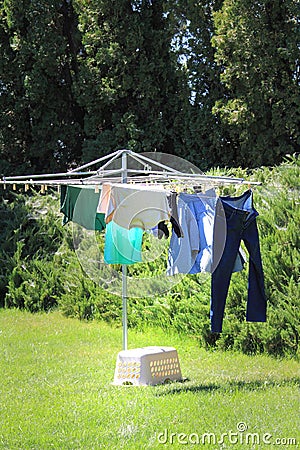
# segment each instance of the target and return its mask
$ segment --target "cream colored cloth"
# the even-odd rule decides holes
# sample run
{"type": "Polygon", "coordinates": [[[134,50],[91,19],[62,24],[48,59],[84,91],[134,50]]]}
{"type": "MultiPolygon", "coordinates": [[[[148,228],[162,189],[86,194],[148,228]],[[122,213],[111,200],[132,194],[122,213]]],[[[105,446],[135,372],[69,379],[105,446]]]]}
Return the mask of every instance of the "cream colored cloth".
{"type": "Polygon", "coordinates": [[[129,185],[104,183],[102,187],[102,192],[99,201],[97,212],[101,212],[105,214],[106,224],[112,220],[119,225],[125,228],[130,229],[134,227],[138,227],[147,230],[154,228],[160,221],[170,220],[170,209],[167,197],[169,192],[160,188],[148,186],[129,185]]]}

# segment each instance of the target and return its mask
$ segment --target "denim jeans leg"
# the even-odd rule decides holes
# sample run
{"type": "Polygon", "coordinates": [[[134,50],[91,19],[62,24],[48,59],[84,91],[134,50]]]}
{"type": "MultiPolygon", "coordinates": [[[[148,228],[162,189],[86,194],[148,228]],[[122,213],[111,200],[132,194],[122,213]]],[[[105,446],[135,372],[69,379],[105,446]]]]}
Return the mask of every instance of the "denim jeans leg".
{"type": "Polygon", "coordinates": [[[211,332],[221,332],[226,299],[229,287],[233,265],[238,251],[241,240],[243,240],[245,244],[249,254],[248,295],[246,321],[261,322],[266,322],[266,300],[264,286],[264,281],[256,217],[257,213],[254,209],[249,211],[235,208],[230,205],[221,202],[217,206],[215,223],[214,242],[214,257],[217,256],[220,260],[216,263],[212,274],[211,297],[211,332]],[[221,246],[224,241],[224,229],[226,229],[225,245],[221,246]],[[224,207],[223,218],[221,211],[224,207]]]}
{"type": "Polygon", "coordinates": [[[248,296],[246,318],[247,321],[260,322],[266,322],[266,298],[265,294],[263,270],[260,250],[259,237],[256,221],[254,218],[248,226],[246,222],[242,237],[249,254],[249,264],[248,287],[248,296]]]}
{"type": "Polygon", "coordinates": [[[226,300],[230,283],[232,272],[241,241],[241,237],[244,221],[244,214],[236,214],[233,208],[225,208],[225,219],[223,211],[223,217],[220,209],[223,207],[219,204],[217,208],[215,220],[214,239],[213,261],[218,260],[216,265],[212,273],[211,284],[211,308],[210,312],[211,324],[211,331],[221,333],[226,300]]]}

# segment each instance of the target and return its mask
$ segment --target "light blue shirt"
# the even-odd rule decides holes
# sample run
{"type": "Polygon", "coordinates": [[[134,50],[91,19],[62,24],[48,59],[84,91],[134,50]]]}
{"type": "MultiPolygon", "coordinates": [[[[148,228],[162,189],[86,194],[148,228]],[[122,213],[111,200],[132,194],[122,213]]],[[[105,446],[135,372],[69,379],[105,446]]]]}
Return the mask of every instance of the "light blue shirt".
{"type": "MultiPolygon", "coordinates": [[[[168,262],[167,275],[173,275],[180,273],[186,273],[193,274],[201,272],[212,272],[212,266],[213,233],[215,210],[217,199],[214,189],[212,189],[205,193],[191,194],[181,193],[178,198],[178,212],[179,222],[183,231],[183,237],[177,237],[176,233],[172,232],[168,256],[168,262]]],[[[233,271],[239,271],[243,269],[244,259],[240,253],[237,257],[233,271]]]]}

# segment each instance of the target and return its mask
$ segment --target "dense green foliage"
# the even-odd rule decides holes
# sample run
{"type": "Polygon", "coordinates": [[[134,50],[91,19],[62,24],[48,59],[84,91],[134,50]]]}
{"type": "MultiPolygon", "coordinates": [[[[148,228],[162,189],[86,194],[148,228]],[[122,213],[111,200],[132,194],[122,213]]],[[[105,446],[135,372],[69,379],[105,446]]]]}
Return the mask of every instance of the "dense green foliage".
{"type": "Polygon", "coordinates": [[[0,0],[0,169],[2,173],[45,172],[64,169],[83,160],[87,161],[119,148],[128,148],[138,151],[161,151],[186,157],[203,170],[218,165],[253,167],[279,163],[285,154],[297,152],[299,148],[299,2],[295,0],[272,1],[220,0],[196,2],[191,0],[31,0],[0,0]]]}
{"type": "Polygon", "coordinates": [[[215,13],[215,35],[212,40],[216,50],[216,61],[223,66],[221,79],[230,92],[229,96],[218,101],[214,109],[228,125],[231,138],[238,143],[238,151],[235,157],[236,165],[248,166],[250,143],[253,155],[256,159],[255,164],[271,165],[279,162],[283,153],[292,153],[299,145],[299,108],[300,104],[299,87],[299,67],[298,63],[300,31],[299,24],[299,2],[287,0],[266,0],[262,1],[225,0],[221,11],[215,13]]]}
{"type": "Polygon", "coordinates": [[[83,136],[83,113],[73,92],[73,85],[76,80],[78,69],[77,61],[80,39],[72,6],[66,1],[24,1],[7,0],[1,1],[0,14],[1,54],[0,63],[1,103],[0,133],[2,170],[12,170],[21,172],[25,169],[36,172],[53,170],[58,167],[63,168],[81,156],[83,136]]]}
{"type": "MultiPolygon", "coordinates": [[[[271,169],[265,168],[255,170],[250,177],[263,182],[262,186],[256,188],[254,195],[255,205],[260,214],[258,220],[268,302],[268,320],[266,324],[246,323],[245,317],[248,269],[233,275],[226,307],[223,332],[220,336],[210,333],[209,314],[210,278],[197,275],[187,276],[165,294],[140,298],[129,298],[129,326],[141,329],[146,325],[152,325],[194,336],[204,347],[216,346],[223,349],[235,349],[247,353],[266,352],[273,355],[299,355],[300,322],[299,313],[299,226],[300,218],[299,195],[299,182],[300,168],[299,159],[290,156],[284,163],[271,169]]],[[[29,195],[4,190],[0,217],[1,227],[1,302],[2,306],[24,308],[31,311],[46,310],[58,307],[67,315],[84,319],[103,319],[121,324],[121,297],[108,292],[92,281],[82,268],[74,250],[71,224],[62,227],[58,206],[57,193],[43,195],[33,192],[29,195]]],[[[129,275],[143,278],[164,272],[165,268],[159,259],[152,262],[134,265],[129,268],[129,275]]],[[[227,170],[226,174],[246,175],[243,169],[227,170]]],[[[100,247],[103,248],[103,238],[99,236],[100,247]]],[[[214,173],[225,173],[220,169],[214,173]]]]}

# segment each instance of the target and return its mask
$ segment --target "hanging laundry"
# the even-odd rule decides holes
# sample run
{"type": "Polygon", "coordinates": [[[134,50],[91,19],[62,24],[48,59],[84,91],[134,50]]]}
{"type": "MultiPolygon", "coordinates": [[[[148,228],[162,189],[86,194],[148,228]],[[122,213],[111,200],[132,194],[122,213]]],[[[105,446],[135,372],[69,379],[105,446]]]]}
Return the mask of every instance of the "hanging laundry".
{"type": "Polygon", "coordinates": [[[159,222],[159,224],[150,230],[153,235],[160,240],[164,238],[167,239],[169,238],[169,229],[167,224],[164,220],[164,222],[159,222]]]}
{"type": "Polygon", "coordinates": [[[105,235],[104,258],[105,263],[110,264],[132,264],[143,261],[141,253],[142,244],[143,230],[136,227],[129,229],[120,226],[113,221],[110,221],[107,225],[105,235]]]}
{"type": "MultiPolygon", "coordinates": [[[[178,237],[174,231],[171,236],[168,258],[168,262],[167,275],[173,275],[180,273],[186,273],[193,274],[201,272],[212,272],[212,259],[213,237],[215,210],[217,199],[215,192],[212,188],[205,193],[192,194],[180,193],[178,201],[178,207],[179,221],[184,237],[178,237]]],[[[233,271],[239,271],[243,269],[245,261],[241,249],[238,253],[233,267],[233,271]]]]}
{"type": "Polygon", "coordinates": [[[153,228],[161,221],[169,220],[171,215],[167,197],[168,192],[164,190],[149,186],[143,186],[116,184],[104,184],[98,205],[97,212],[105,214],[106,224],[112,220],[120,226],[129,229],[134,227],[138,227],[144,230],[149,230],[153,228]]]}
{"type": "Polygon", "coordinates": [[[64,214],[63,221],[63,225],[71,221],[72,221],[80,225],[89,230],[95,230],[102,231],[106,227],[104,214],[97,213],[97,208],[101,192],[95,193],[95,189],[88,186],[79,186],[61,185],[60,204],[60,211],[64,214]]]}
{"type": "Polygon", "coordinates": [[[170,215],[171,213],[170,221],[172,225],[172,229],[178,237],[183,237],[183,231],[180,225],[178,213],[178,206],[177,199],[178,195],[177,192],[171,192],[168,196],[168,200],[170,208],[170,215]]]}
{"type": "Polygon", "coordinates": [[[102,188],[97,207],[97,212],[105,215],[105,221],[108,223],[111,219],[112,218],[106,217],[107,213],[111,199],[111,184],[109,183],[103,183],[102,188]]]}
{"type": "Polygon", "coordinates": [[[228,196],[219,198],[216,208],[216,215],[214,227],[213,244],[213,259],[216,263],[212,274],[211,285],[211,309],[210,313],[211,321],[211,328],[212,332],[221,332],[226,300],[228,292],[232,271],[241,241],[243,240],[249,254],[248,295],[246,318],[247,321],[260,322],[266,322],[266,299],[264,287],[264,280],[260,249],[259,238],[256,220],[258,214],[253,205],[253,194],[250,189],[240,196],[234,197],[228,196]]]}
{"type": "Polygon", "coordinates": [[[199,230],[197,224],[196,219],[189,205],[189,200],[195,201],[195,196],[181,193],[178,198],[178,208],[179,222],[183,232],[183,237],[178,237],[175,232],[172,232],[168,255],[168,260],[167,275],[174,275],[178,273],[189,273],[195,262],[198,251],[199,253],[200,237],[199,230]]]}
{"type": "MultiPolygon", "coordinates": [[[[170,215],[171,213],[170,221],[172,225],[172,230],[176,233],[177,237],[183,237],[183,232],[181,227],[179,223],[178,211],[177,200],[177,192],[170,192],[167,197],[170,209],[170,215]]],[[[167,239],[169,236],[169,230],[167,225],[165,221],[163,221],[158,223],[157,227],[152,230],[154,235],[158,237],[158,239],[162,239],[164,237],[167,239]]]]}

